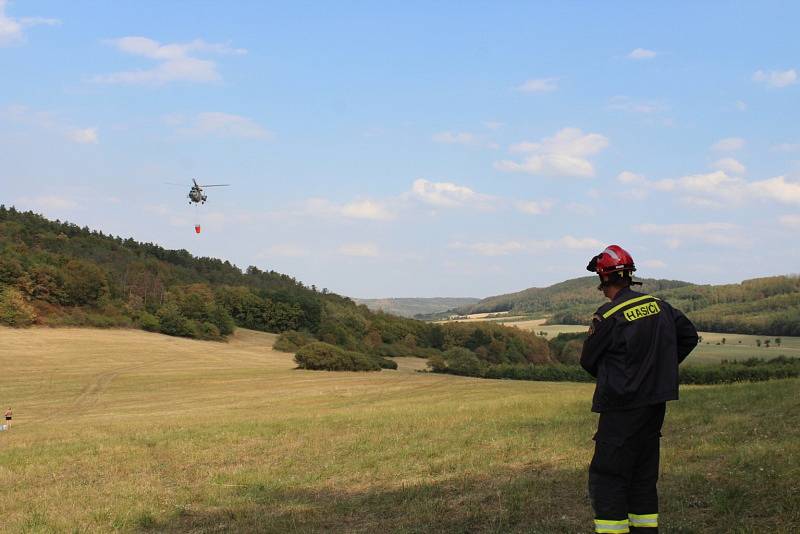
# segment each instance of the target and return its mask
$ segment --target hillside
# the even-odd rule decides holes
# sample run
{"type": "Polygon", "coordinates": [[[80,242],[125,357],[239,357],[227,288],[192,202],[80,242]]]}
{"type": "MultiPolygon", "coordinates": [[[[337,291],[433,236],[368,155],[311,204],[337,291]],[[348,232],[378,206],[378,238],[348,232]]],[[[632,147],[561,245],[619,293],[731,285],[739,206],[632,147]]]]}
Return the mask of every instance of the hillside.
{"type": "Polygon", "coordinates": [[[22,327],[34,324],[56,326],[132,327],[175,336],[219,341],[229,338],[236,326],[271,333],[301,331],[303,341],[320,341],[360,354],[381,357],[404,355],[439,355],[456,348],[487,357],[498,363],[550,363],[548,342],[528,332],[499,325],[438,325],[373,311],[346,298],[305,284],[287,275],[250,266],[243,270],[229,262],[213,258],[196,258],[185,250],[168,250],[151,243],[139,243],[66,222],[49,220],[37,214],[0,206],[0,324],[22,327]]]}
{"type": "MultiPolygon", "coordinates": [[[[641,279],[644,285],[636,289],[661,297],[688,314],[700,330],[719,332],[780,336],[800,335],[800,275],[787,275],[746,280],[738,284],[714,285],[699,285],[686,282],[667,280],[641,279]]],[[[508,311],[514,314],[522,314],[550,318],[549,322],[555,324],[588,324],[592,313],[604,300],[597,288],[597,279],[594,275],[570,280],[544,288],[531,288],[515,293],[486,298],[471,306],[458,308],[455,313],[464,314],[508,311]]]]}
{"type": "Polygon", "coordinates": [[[382,311],[404,317],[412,318],[419,315],[435,314],[456,308],[466,307],[475,304],[481,300],[477,298],[393,298],[371,299],[362,299],[354,298],[353,300],[358,304],[362,304],[374,311],[382,311]]]}

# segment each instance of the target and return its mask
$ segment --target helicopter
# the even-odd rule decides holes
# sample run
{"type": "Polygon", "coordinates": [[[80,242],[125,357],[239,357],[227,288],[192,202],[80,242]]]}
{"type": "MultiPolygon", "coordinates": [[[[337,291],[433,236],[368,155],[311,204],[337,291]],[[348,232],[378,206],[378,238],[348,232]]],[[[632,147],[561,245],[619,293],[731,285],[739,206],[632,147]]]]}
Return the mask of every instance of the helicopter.
{"type": "Polygon", "coordinates": [[[199,204],[204,204],[207,200],[207,195],[203,194],[203,188],[210,187],[219,187],[228,186],[231,184],[211,184],[201,185],[197,183],[196,179],[192,179],[193,185],[188,195],[190,206],[192,203],[199,204]]]}

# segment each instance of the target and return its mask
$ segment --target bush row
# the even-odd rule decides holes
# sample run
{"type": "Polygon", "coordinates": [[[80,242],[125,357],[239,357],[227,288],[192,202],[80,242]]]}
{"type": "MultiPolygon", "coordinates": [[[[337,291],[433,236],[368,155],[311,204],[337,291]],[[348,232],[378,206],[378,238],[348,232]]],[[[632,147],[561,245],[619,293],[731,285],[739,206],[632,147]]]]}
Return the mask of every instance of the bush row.
{"type": "MultiPolygon", "coordinates": [[[[546,365],[487,365],[466,354],[451,353],[439,358],[432,358],[428,364],[431,370],[435,372],[484,378],[544,381],[593,382],[594,378],[579,366],[562,364],[546,365]]],[[[715,365],[706,365],[684,366],[680,368],[680,384],[708,385],[741,382],[753,382],[796,377],[800,376],[800,359],[780,356],[771,360],[755,358],[740,362],[725,362],[715,365]]]]}
{"type": "Polygon", "coordinates": [[[295,360],[300,369],[336,371],[379,371],[384,368],[397,369],[397,364],[390,360],[340,348],[324,342],[314,342],[301,347],[295,354],[295,360]]]}

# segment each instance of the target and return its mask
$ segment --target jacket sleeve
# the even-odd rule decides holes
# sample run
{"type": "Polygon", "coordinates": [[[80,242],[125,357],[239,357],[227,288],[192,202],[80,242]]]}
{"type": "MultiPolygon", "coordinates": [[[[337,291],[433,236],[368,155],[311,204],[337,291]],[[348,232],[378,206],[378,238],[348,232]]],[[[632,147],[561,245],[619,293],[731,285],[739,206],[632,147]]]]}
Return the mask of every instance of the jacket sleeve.
{"type": "Polygon", "coordinates": [[[678,358],[679,363],[683,362],[685,359],[697,345],[699,340],[695,325],[680,311],[674,308],[678,358]]]}
{"type": "Polygon", "coordinates": [[[580,362],[581,366],[590,374],[596,378],[600,361],[605,351],[611,343],[614,319],[603,319],[598,315],[594,315],[592,323],[587,338],[584,342],[580,362]]]}

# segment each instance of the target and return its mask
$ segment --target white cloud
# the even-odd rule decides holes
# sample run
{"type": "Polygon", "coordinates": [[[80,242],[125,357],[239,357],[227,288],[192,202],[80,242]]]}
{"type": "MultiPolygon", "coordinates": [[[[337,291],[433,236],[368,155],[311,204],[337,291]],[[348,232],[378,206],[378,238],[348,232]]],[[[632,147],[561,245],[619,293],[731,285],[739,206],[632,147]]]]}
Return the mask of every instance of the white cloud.
{"type": "Polygon", "coordinates": [[[511,146],[509,151],[529,154],[520,162],[506,160],[495,162],[494,167],[500,171],[517,172],[538,175],[578,177],[592,177],[595,173],[594,168],[588,157],[596,154],[606,148],[609,143],[605,136],[596,133],[584,134],[579,128],[564,128],[556,133],[553,137],[545,138],[538,142],[523,142],[511,146]]]}
{"type": "Polygon", "coordinates": [[[323,198],[311,198],[306,201],[304,208],[301,210],[301,214],[324,217],[339,217],[352,219],[373,220],[390,220],[395,217],[394,213],[383,203],[366,199],[362,199],[344,204],[337,204],[323,198]]]}
{"type": "Polygon", "coordinates": [[[344,244],[338,248],[338,253],[342,255],[354,257],[377,257],[379,253],[378,247],[372,243],[351,243],[347,244],[344,244]]]}
{"type": "Polygon", "coordinates": [[[5,0],[0,0],[0,46],[4,46],[16,44],[24,41],[24,29],[30,27],[41,25],[54,26],[59,25],[61,21],[53,18],[35,17],[30,17],[14,18],[6,14],[6,8],[9,3],[5,0]]]}
{"type": "Polygon", "coordinates": [[[686,242],[701,242],[707,244],[723,246],[733,246],[737,247],[746,245],[746,240],[740,236],[740,230],[738,226],[730,223],[718,222],[711,222],[707,223],[684,223],[659,225],[661,224],[643,224],[634,227],[638,232],[648,235],[655,235],[664,237],[667,244],[670,248],[678,248],[686,242]]]}
{"type": "Polygon", "coordinates": [[[0,119],[7,120],[62,137],[70,141],[81,144],[97,144],[99,140],[97,128],[81,128],[71,125],[62,118],[50,112],[33,110],[25,106],[19,105],[12,105],[0,110],[0,119]]]}
{"type": "Polygon", "coordinates": [[[683,201],[691,205],[703,207],[719,207],[730,206],[756,199],[769,200],[792,205],[800,205],[800,182],[787,181],[783,175],[764,180],[748,182],[739,176],[727,174],[732,170],[744,172],[744,166],[730,157],[715,163],[717,167],[729,166],[728,172],[720,170],[709,173],[688,175],[678,178],[639,182],[641,187],[656,191],[683,194],[683,201]]]}
{"type": "Polygon", "coordinates": [[[748,107],[746,103],[745,102],[741,100],[736,100],[735,105],[736,109],[740,111],[746,111],[748,107]]]}
{"type": "Polygon", "coordinates": [[[528,80],[516,88],[518,91],[528,93],[542,93],[555,91],[558,87],[558,78],[552,77],[547,78],[533,79],[528,80]]]}
{"type": "Polygon", "coordinates": [[[797,72],[793,69],[782,71],[767,71],[759,70],[754,73],[752,77],[753,81],[766,84],[768,86],[778,88],[782,88],[797,83],[797,72]]]}
{"type": "Polygon", "coordinates": [[[80,144],[97,144],[99,141],[96,128],[74,128],[76,129],[71,129],[66,132],[66,137],[73,142],[80,144]]]}
{"type": "Polygon", "coordinates": [[[626,56],[630,59],[638,60],[651,59],[656,57],[657,53],[654,51],[642,48],[636,48],[626,56]]]}
{"type": "Polygon", "coordinates": [[[525,241],[515,240],[510,240],[498,242],[477,242],[471,243],[455,242],[450,244],[449,248],[469,251],[482,256],[503,256],[518,253],[528,253],[567,248],[575,250],[594,250],[602,247],[602,242],[592,238],[578,238],[568,235],[559,239],[551,240],[529,240],[525,241]]]}
{"type": "Polygon", "coordinates": [[[661,103],[648,101],[633,101],[630,97],[623,95],[618,95],[611,98],[608,105],[608,109],[643,114],[649,114],[666,111],[667,107],[661,103]]]}
{"type": "Polygon", "coordinates": [[[44,195],[46,196],[28,197],[21,197],[15,201],[15,205],[31,209],[43,209],[47,210],[52,209],[75,209],[79,207],[78,203],[72,199],[65,197],[53,195],[44,195]]]}
{"type": "Polygon", "coordinates": [[[201,59],[195,56],[204,54],[229,55],[238,55],[245,54],[247,50],[234,48],[226,44],[208,43],[198,39],[187,43],[162,44],[146,37],[130,36],[109,41],[109,43],[125,53],[158,61],[158,65],[151,69],[118,72],[94,77],[94,81],[104,83],[159,85],[180,81],[203,83],[219,81],[221,77],[217,71],[216,62],[206,59],[201,59]]]}
{"type": "Polygon", "coordinates": [[[504,123],[496,121],[486,121],[483,123],[485,127],[491,130],[497,130],[503,127],[504,123]]]}
{"type": "Polygon", "coordinates": [[[689,175],[674,179],[666,179],[649,183],[655,190],[667,192],[674,191],[690,195],[683,199],[691,204],[708,206],[716,205],[720,202],[727,203],[737,203],[744,200],[746,192],[746,182],[740,178],[730,176],[723,171],[717,171],[710,173],[689,175]]]}
{"type": "Polygon", "coordinates": [[[475,135],[465,132],[453,132],[447,131],[434,134],[432,138],[434,142],[446,144],[456,144],[469,145],[474,144],[477,140],[475,135]]]}
{"type": "Polygon", "coordinates": [[[641,266],[652,269],[658,269],[665,268],[666,264],[663,260],[653,259],[651,260],[644,260],[637,263],[641,266]]]}
{"type": "Polygon", "coordinates": [[[412,185],[411,196],[427,204],[440,207],[457,207],[469,205],[486,208],[492,199],[491,197],[476,192],[468,187],[462,186],[449,182],[433,182],[423,179],[416,179],[412,185]]]}
{"type": "Polygon", "coordinates": [[[784,176],[780,176],[750,183],[748,188],[750,192],[759,197],[776,201],[787,204],[795,204],[800,205],[800,182],[787,182],[784,176]]]}
{"type": "Polygon", "coordinates": [[[554,205],[553,201],[547,200],[541,201],[519,201],[515,203],[516,208],[521,212],[532,215],[540,215],[549,212],[554,205]]]}
{"type": "Polygon", "coordinates": [[[800,214],[792,214],[786,215],[781,217],[780,220],[781,224],[789,228],[796,229],[800,229],[800,214]]]}
{"type": "Polygon", "coordinates": [[[389,220],[395,217],[393,214],[384,204],[369,200],[359,200],[354,202],[343,205],[340,210],[341,216],[358,219],[379,220],[389,220]]]}
{"type": "Polygon", "coordinates": [[[616,179],[620,182],[626,184],[640,184],[645,182],[645,178],[643,175],[631,172],[632,171],[623,171],[617,175],[616,179]]]}
{"type": "Polygon", "coordinates": [[[723,158],[713,163],[712,166],[713,168],[718,169],[730,174],[737,175],[742,175],[746,173],[746,167],[741,163],[737,160],[733,158],[723,158]]]}
{"type": "Polygon", "coordinates": [[[268,139],[272,137],[272,133],[267,130],[250,118],[238,115],[220,112],[202,112],[190,118],[185,118],[178,115],[171,115],[164,118],[166,123],[177,128],[180,134],[192,136],[210,136],[222,138],[268,139]]]}
{"type": "Polygon", "coordinates": [[[722,139],[712,145],[711,149],[715,151],[726,152],[735,151],[739,150],[743,148],[745,144],[745,140],[741,138],[733,137],[722,139]]]}

